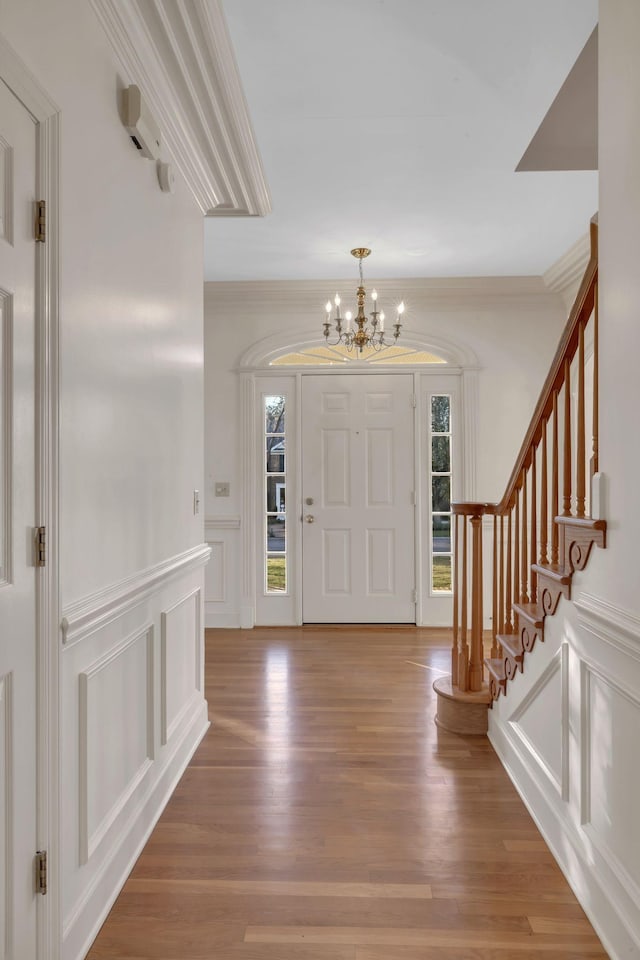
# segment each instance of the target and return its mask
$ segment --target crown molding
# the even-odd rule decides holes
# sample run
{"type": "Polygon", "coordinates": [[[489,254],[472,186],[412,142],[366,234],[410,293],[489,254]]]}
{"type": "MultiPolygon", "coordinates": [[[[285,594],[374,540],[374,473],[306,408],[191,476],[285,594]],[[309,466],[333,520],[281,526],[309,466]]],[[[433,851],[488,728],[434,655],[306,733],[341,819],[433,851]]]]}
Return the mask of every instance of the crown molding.
{"type": "Polygon", "coordinates": [[[270,197],[252,128],[238,70],[220,0],[191,0],[187,3],[158,0],[90,0],[125,72],[127,81],[138,85],[160,127],[163,143],[189,186],[200,208],[206,216],[263,216],[271,211],[270,197]]]}
{"type": "MultiPolygon", "coordinates": [[[[530,297],[532,302],[539,303],[541,298],[556,302],[556,296],[544,283],[541,277],[525,277],[422,278],[375,279],[370,281],[371,287],[375,286],[380,296],[386,299],[412,299],[444,305],[458,302],[483,304],[512,299],[519,302],[530,297]]],[[[204,285],[204,301],[213,304],[232,304],[242,302],[245,306],[272,303],[323,304],[334,291],[355,293],[357,284],[354,279],[335,279],[323,280],[225,281],[207,281],[204,285]]]]}
{"type": "Polygon", "coordinates": [[[561,295],[567,290],[571,288],[581,279],[585,272],[590,256],[590,236],[587,232],[561,257],[545,272],[542,278],[544,283],[548,290],[561,295]]]}

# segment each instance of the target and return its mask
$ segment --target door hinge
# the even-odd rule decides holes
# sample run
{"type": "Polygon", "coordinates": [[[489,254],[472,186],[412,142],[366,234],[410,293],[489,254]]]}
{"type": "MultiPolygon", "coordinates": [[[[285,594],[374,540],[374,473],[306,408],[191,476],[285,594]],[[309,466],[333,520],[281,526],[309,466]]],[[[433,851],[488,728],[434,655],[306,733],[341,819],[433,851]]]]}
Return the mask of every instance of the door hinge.
{"type": "Polygon", "coordinates": [[[412,602],[415,603],[417,602],[417,590],[415,589],[413,589],[411,594],[412,602]]]}
{"type": "Polygon", "coordinates": [[[45,896],[47,892],[47,851],[37,851],[36,856],[36,892],[45,896]]]}
{"type": "Polygon", "coordinates": [[[46,526],[35,527],[34,550],[34,565],[37,567],[45,567],[47,558],[46,553],[46,526]]]}
{"type": "Polygon", "coordinates": [[[413,394],[411,398],[411,405],[413,409],[416,409],[417,405],[417,398],[415,394],[413,394]]]}
{"type": "Polygon", "coordinates": [[[40,200],[35,202],[35,240],[38,242],[46,242],[46,201],[40,200]]]}

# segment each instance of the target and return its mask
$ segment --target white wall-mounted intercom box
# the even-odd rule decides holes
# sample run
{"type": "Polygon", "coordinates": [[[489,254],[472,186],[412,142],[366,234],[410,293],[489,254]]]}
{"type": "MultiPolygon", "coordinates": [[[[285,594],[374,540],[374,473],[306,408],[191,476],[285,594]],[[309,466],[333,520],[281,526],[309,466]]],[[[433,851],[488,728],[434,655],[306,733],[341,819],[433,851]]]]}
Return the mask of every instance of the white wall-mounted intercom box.
{"type": "Polygon", "coordinates": [[[150,159],[158,159],[160,155],[161,141],[161,135],[159,127],[151,114],[148,106],[141,94],[140,89],[135,85],[131,85],[124,90],[123,108],[124,124],[136,148],[146,157],[150,159]]]}

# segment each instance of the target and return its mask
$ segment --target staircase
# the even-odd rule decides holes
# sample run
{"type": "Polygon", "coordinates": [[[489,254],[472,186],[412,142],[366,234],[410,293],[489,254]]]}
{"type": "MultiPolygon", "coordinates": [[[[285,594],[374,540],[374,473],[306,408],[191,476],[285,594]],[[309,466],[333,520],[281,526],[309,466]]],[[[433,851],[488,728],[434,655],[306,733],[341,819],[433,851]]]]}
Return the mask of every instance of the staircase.
{"type": "Polygon", "coordinates": [[[606,521],[591,515],[598,478],[598,385],[597,224],[591,223],[591,257],[504,494],[499,503],[453,503],[454,573],[454,597],[451,675],[433,684],[438,696],[437,725],[456,733],[487,732],[487,706],[507,691],[509,682],[526,668],[527,657],[544,638],[545,619],[556,612],[561,596],[570,599],[573,574],[585,568],[594,545],[603,548],[606,544],[606,521]],[[490,656],[485,659],[484,605],[491,602],[490,656]],[[491,563],[483,564],[484,554],[491,556],[491,563]]]}

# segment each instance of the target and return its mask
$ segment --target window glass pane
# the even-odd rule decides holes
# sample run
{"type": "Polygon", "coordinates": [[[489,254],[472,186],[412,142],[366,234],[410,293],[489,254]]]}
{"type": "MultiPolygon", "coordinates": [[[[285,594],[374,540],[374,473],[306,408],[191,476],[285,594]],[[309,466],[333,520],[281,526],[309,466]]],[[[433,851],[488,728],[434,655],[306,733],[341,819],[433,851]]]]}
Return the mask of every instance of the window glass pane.
{"type": "Polygon", "coordinates": [[[432,471],[435,473],[448,473],[450,470],[450,444],[451,440],[449,436],[438,436],[432,438],[432,471]]]}
{"type": "Polygon", "coordinates": [[[267,550],[272,552],[277,551],[285,551],[286,547],[286,521],[283,514],[267,515],[267,550]]]}
{"type": "Polygon", "coordinates": [[[286,559],[284,555],[279,556],[267,554],[266,566],[267,592],[286,592],[286,559]]]}
{"type": "Polygon", "coordinates": [[[436,476],[432,478],[432,508],[433,512],[450,512],[450,478],[447,476],[436,476]]]}
{"type": "Polygon", "coordinates": [[[431,411],[432,433],[446,433],[450,432],[450,397],[445,395],[431,397],[431,411]]]}
{"type": "Polygon", "coordinates": [[[264,502],[265,530],[264,556],[265,590],[267,594],[287,592],[288,563],[287,552],[286,517],[286,436],[285,397],[281,395],[263,396],[264,410],[264,502]]]}
{"type": "Polygon", "coordinates": [[[432,579],[432,586],[434,591],[451,591],[452,587],[451,564],[451,556],[433,556],[432,579]]]}
{"type": "Polygon", "coordinates": [[[285,479],[284,475],[267,476],[266,505],[266,511],[269,513],[278,513],[280,514],[285,512],[285,479]]]}
{"type": "Polygon", "coordinates": [[[285,461],[284,446],[282,443],[282,449],[269,446],[269,442],[276,438],[267,438],[267,446],[266,469],[268,473],[285,473],[285,461]]]}
{"type": "Polygon", "coordinates": [[[281,396],[268,396],[264,398],[265,406],[265,433],[285,433],[285,398],[281,396]]]}
{"type": "Polygon", "coordinates": [[[451,553],[451,519],[450,515],[434,515],[432,528],[433,534],[433,553],[451,553]]]}

